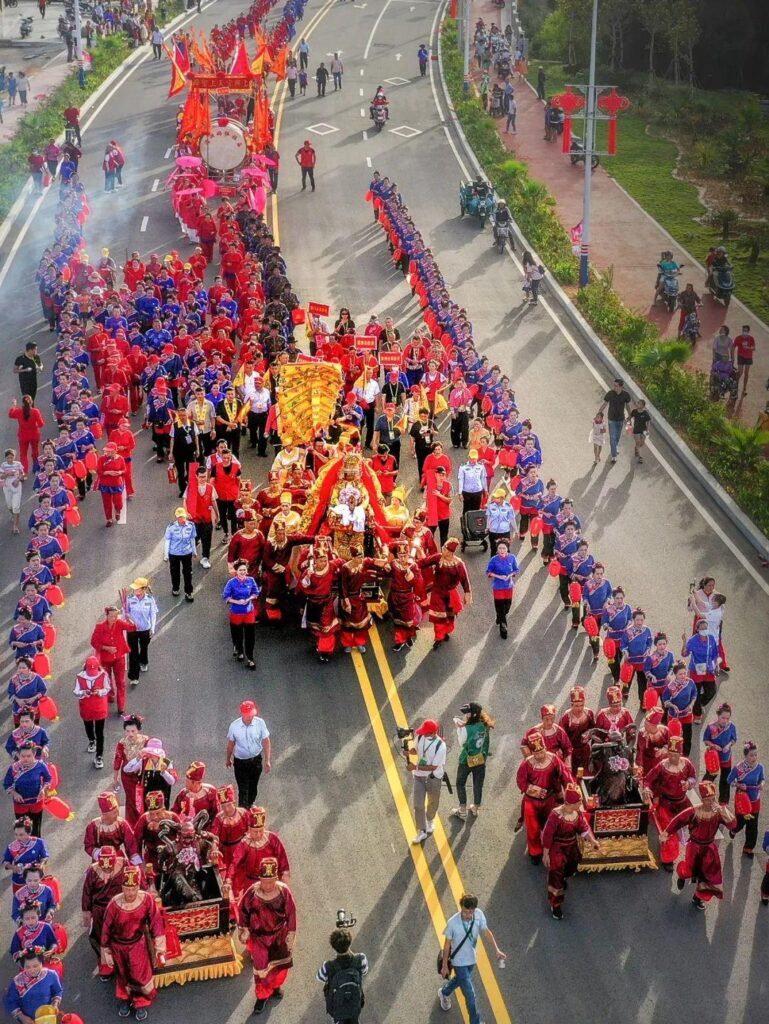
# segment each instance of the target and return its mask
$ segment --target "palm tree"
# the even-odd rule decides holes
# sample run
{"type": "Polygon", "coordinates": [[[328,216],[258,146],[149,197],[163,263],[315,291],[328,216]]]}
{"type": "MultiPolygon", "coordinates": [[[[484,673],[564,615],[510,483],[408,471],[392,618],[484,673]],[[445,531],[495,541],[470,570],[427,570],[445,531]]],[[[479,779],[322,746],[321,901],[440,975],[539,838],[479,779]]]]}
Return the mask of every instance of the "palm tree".
{"type": "Polygon", "coordinates": [[[744,471],[754,469],[759,463],[763,455],[763,451],[769,443],[769,433],[763,430],[758,426],[748,427],[738,423],[728,422],[722,435],[713,438],[714,442],[719,449],[732,460],[744,471]]]}
{"type": "Polygon", "coordinates": [[[691,354],[691,347],[689,343],[683,340],[677,340],[666,342],[662,341],[642,349],[635,360],[636,364],[641,368],[647,370],[661,369],[666,370],[675,365],[684,364],[689,358],[691,354]]]}

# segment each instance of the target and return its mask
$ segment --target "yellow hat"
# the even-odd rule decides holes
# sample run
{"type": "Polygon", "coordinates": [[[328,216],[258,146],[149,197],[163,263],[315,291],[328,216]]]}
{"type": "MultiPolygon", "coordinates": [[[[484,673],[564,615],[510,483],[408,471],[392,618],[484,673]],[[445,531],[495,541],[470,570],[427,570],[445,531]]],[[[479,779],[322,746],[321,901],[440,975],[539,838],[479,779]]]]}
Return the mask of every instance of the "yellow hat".
{"type": "MultiPolygon", "coordinates": [[[[147,578],[137,577],[130,585],[130,589],[135,590],[141,589],[145,589],[149,587],[149,581],[147,578]]],[[[178,509],[177,514],[178,516],[178,509]]]]}
{"type": "Polygon", "coordinates": [[[287,491],[283,491],[280,496],[280,503],[287,502],[291,503],[293,501],[293,497],[291,493],[287,491]]]}
{"type": "Polygon", "coordinates": [[[473,449],[475,448],[469,450],[468,455],[469,458],[478,458],[478,453],[477,449],[473,449]]]}
{"type": "Polygon", "coordinates": [[[176,509],[174,514],[175,518],[188,518],[188,512],[185,507],[180,506],[176,508],[176,509]]]}
{"type": "Polygon", "coordinates": [[[109,256],[109,248],[105,247],[101,249],[101,255],[105,257],[109,256]]]}
{"type": "Polygon", "coordinates": [[[492,497],[496,498],[500,497],[504,498],[506,494],[505,490],[501,488],[498,488],[492,492],[492,497]]]}

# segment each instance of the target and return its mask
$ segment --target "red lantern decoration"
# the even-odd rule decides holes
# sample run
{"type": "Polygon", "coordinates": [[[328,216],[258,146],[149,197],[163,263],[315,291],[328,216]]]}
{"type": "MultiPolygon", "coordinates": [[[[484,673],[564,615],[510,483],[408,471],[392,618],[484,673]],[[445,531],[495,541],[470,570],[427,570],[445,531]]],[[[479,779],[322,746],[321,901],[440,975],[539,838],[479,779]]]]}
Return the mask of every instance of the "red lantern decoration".
{"type": "MultiPolygon", "coordinates": [[[[68,490],[73,490],[76,486],[76,480],[72,474],[68,472],[63,472],[61,476],[62,483],[64,487],[68,490]]],[[[70,496],[71,499],[74,496],[70,496]]]]}
{"type": "Polygon", "coordinates": [[[68,934],[66,928],[58,922],[54,922],[51,926],[57,939],[58,952],[61,954],[65,953],[69,944],[68,934]]]}
{"type": "Polygon", "coordinates": [[[54,560],[52,567],[52,570],[55,576],[59,577],[70,578],[71,572],[69,565],[63,558],[54,560]]]}
{"type": "Polygon", "coordinates": [[[607,151],[609,155],[616,155],[617,128],[617,113],[626,111],[631,106],[629,98],[618,94],[616,87],[612,87],[608,94],[598,98],[598,107],[609,116],[608,129],[607,151]]]}
{"type": "Polygon", "coordinates": [[[599,634],[599,627],[596,618],[591,615],[585,617],[583,625],[588,636],[592,639],[596,638],[599,634]]]}
{"type": "MultiPolygon", "coordinates": [[[[42,717],[50,721],[56,721],[59,717],[59,713],[57,705],[53,699],[49,695],[45,695],[41,699],[38,706],[42,717]]],[[[52,770],[52,766],[49,765],[49,770],[52,770]]],[[[50,674],[50,662],[49,664],[49,676],[50,674]]],[[[54,786],[56,789],[57,781],[54,786]]],[[[44,675],[40,671],[39,674],[44,675]]]]}
{"type": "Polygon", "coordinates": [[[44,803],[44,810],[49,813],[58,820],[72,820],[74,816],[71,805],[59,797],[55,796],[46,799],[44,803]]]}
{"type": "Polygon", "coordinates": [[[752,805],[747,792],[739,790],[735,793],[734,808],[735,814],[739,817],[748,818],[752,818],[752,805]]]}
{"type": "Polygon", "coordinates": [[[626,661],[622,663],[620,670],[620,679],[623,684],[628,685],[632,681],[634,670],[633,666],[630,662],[626,661]]]}
{"type": "Polygon", "coordinates": [[[682,737],[683,733],[681,722],[677,719],[671,719],[668,724],[669,737],[682,737]]]}
{"type": "Polygon", "coordinates": [[[522,500],[520,494],[512,494],[510,497],[510,503],[513,508],[516,512],[519,512],[522,504],[522,500]]]}
{"type": "Polygon", "coordinates": [[[364,201],[367,202],[371,202],[373,198],[373,194],[371,190],[368,190],[365,195],[364,197],[364,201]]]}
{"type": "Polygon", "coordinates": [[[50,887],[56,903],[60,905],[61,899],[61,887],[59,881],[55,876],[49,875],[45,875],[42,879],[43,883],[50,887]]]}
{"type": "Polygon", "coordinates": [[[569,154],[571,145],[571,119],[574,114],[585,106],[585,99],[582,95],[574,93],[571,86],[567,86],[565,93],[554,96],[551,101],[553,105],[559,107],[564,113],[564,120],[562,142],[562,152],[569,154]]]}
{"type": "Polygon", "coordinates": [[[70,541],[68,536],[62,532],[56,536],[56,540],[57,539],[61,548],[64,553],[68,552],[70,545],[70,541]]]}
{"type": "Polygon", "coordinates": [[[706,773],[710,775],[718,775],[720,768],[720,759],[717,751],[711,748],[706,750],[704,757],[705,767],[706,773]]]}
{"type": "Polygon", "coordinates": [[[91,450],[86,453],[84,459],[84,463],[88,472],[92,473],[96,471],[98,460],[95,451],[91,450]]]}
{"type": "Polygon", "coordinates": [[[54,584],[47,587],[44,596],[52,606],[59,607],[63,605],[65,600],[62,590],[59,586],[54,584]]]}
{"type": "Polygon", "coordinates": [[[44,635],[44,649],[48,651],[52,650],[55,645],[57,637],[56,629],[50,622],[42,623],[42,628],[44,635]]]}
{"type": "Polygon", "coordinates": [[[90,429],[92,434],[96,440],[102,439],[103,435],[103,428],[101,422],[96,421],[90,425],[90,429]]]}
{"type": "Polygon", "coordinates": [[[609,662],[615,659],[617,652],[617,642],[613,639],[609,638],[605,638],[603,642],[603,652],[609,662]]]}
{"type": "MultiPolygon", "coordinates": [[[[542,520],[541,516],[536,516],[530,520],[529,529],[532,537],[538,537],[542,532],[542,520]]],[[[580,597],[581,595],[581,588],[580,590],[580,597]]]]}
{"type": "Polygon", "coordinates": [[[571,603],[576,606],[581,603],[582,595],[582,586],[577,582],[571,582],[568,587],[568,593],[571,603]]]}
{"type": "Polygon", "coordinates": [[[68,526],[75,527],[79,526],[81,522],[81,516],[78,508],[75,506],[67,509],[64,514],[64,519],[68,526]]]}
{"type": "Polygon", "coordinates": [[[657,707],[659,702],[657,693],[655,689],[651,687],[648,687],[644,694],[643,705],[643,709],[647,711],[657,707]]]}
{"type": "MultiPolygon", "coordinates": [[[[34,656],[32,670],[45,679],[51,679],[51,667],[50,660],[45,653],[39,652],[34,656]]],[[[41,715],[43,712],[42,710],[44,698],[40,701],[41,715]]],[[[53,717],[57,717],[58,713],[53,717]]]]}
{"type": "Polygon", "coordinates": [[[80,459],[73,461],[72,470],[75,476],[79,480],[84,480],[87,475],[86,465],[80,459]]]}

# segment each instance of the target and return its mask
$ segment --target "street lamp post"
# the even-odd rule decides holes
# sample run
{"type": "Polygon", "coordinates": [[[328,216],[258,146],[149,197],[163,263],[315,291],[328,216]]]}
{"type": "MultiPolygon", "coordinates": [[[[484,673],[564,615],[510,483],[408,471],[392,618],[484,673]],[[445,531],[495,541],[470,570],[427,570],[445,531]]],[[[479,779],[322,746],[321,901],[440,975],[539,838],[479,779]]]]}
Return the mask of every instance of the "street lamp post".
{"type": "Polygon", "coordinates": [[[586,114],[584,148],[585,146],[582,230],[580,253],[580,266],[579,283],[580,287],[586,287],[589,282],[589,257],[590,235],[592,168],[592,161],[595,139],[596,93],[596,62],[598,7],[599,0],[593,0],[589,77],[586,100],[586,114]]]}
{"type": "Polygon", "coordinates": [[[73,5],[73,9],[75,28],[75,54],[77,62],[82,64],[83,59],[82,36],[81,13],[79,0],[74,0],[73,5]]]}
{"type": "Polygon", "coordinates": [[[464,0],[463,19],[463,90],[466,96],[469,92],[470,74],[470,36],[471,14],[471,0],[464,0]]]}

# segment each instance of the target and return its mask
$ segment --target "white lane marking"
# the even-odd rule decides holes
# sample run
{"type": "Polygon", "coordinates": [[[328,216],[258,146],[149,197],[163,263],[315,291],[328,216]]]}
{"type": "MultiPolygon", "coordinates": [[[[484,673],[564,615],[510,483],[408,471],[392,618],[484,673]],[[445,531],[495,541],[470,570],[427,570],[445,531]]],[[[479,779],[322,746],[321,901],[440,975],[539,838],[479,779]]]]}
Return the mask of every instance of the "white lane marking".
{"type": "Polygon", "coordinates": [[[147,227],[149,218],[148,216],[144,216],[141,222],[140,232],[146,232],[147,227]]]}
{"type": "Polygon", "coordinates": [[[362,108],[360,110],[360,115],[361,117],[365,117],[365,110],[366,109],[362,108]]]}
{"type": "Polygon", "coordinates": [[[359,74],[360,72],[360,76],[363,76],[364,74],[364,70],[365,69],[361,68],[359,74]]]}
{"type": "Polygon", "coordinates": [[[322,136],[338,131],[339,129],[326,123],[321,122],[311,126],[308,126],[306,130],[322,136]]]}
{"type": "Polygon", "coordinates": [[[123,502],[120,514],[118,520],[118,525],[127,525],[127,496],[124,489],[123,498],[123,502]]]}
{"type": "Polygon", "coordinates": [[[366,163],[368,168],[372,168],[372,160],[370,157],[366,157],[366,163]]]}
{"type": "Polygon", "coordinates": [[[380,23],[392,0],[386,0],[386,1],[373,26],[366,45],[363,55],[363,60],[367,60],[375,33],[380,23]]]}
{"type": "MultiPolygon", "coordinates": [[[[647,448],[653,453],[660,465],[707,525],[765,593],[769,596],[769,585],[745,554],[740,549],[723,531],[715,519],[702,505],[671,465],[661,454],[654,444],[647,442],[647,448]]],[[[593,377],[603,389],[608,389],[608,383],[595,368],[587,355],[554,311],[547,299],[541,298],[540,304],[551,318],[556,326],[593,377]]],[[[443,126],[452,151],[465,178],[469,179],[472,177],[458,151],[447,125],[443,126]]],[[[437,109],[442,112],[434,85],[433,68],[431,62],[431,82],[437,109]]],[[[508,250],[508,255],[520,273],[523,273],[522,264],[508,250]]],[[[435,25],[434,21],[430,39],[434,37],[435,25]]]]}
{"type": "Polygon", "coordinates": [[[395,56],[396,61],[400,61],[402,56],[402,54],[398,53],[396,53],[395,56]]]}
{"type": "Polygon", "coordinates": [[[151,187],[151,192],[156,192],[158,188],[160,183],[160,179],[156,178],[153,183],[151,187]]]}
{"type": "Polygon", "coordinates": [[[363,140],[366,141],[368,140],[368,134],[367,130],[363,130],[362,136],[363,134],[363,140]]]}
{"type": "Polygon", "coordinates": [[[173,147],[169,147],[165,152],[164,157],[165,160],[169,159],[173,151],[173,147]]]}
{"type": "Polygon", "coordinates": [[[364,95],[364,91],[362,87],[359,90],[359,94],[362,98],[364,95]]]}

